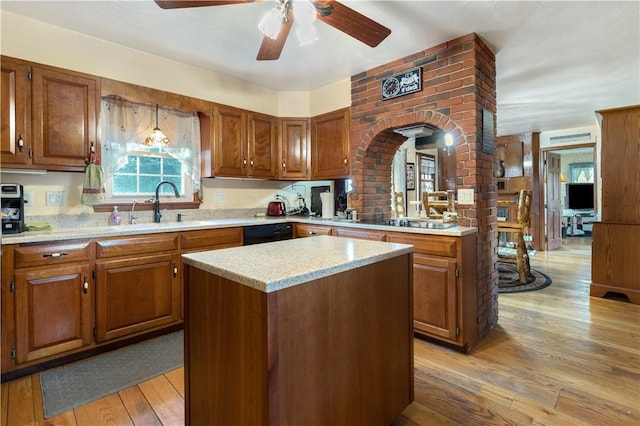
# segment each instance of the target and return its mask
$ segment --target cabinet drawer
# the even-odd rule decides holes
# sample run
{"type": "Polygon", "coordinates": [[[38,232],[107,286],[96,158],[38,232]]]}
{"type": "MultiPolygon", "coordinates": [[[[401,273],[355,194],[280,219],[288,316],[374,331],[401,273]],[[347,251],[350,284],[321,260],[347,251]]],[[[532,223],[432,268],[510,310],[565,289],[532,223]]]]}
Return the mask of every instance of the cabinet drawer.
{"type": "Polygon", "coordinates": [[[379,231],[365,230],[353,228],[341,227],[336,227],[333,232],[334,235],[342,237],[351,238],[370,240],[377,241],[386,241],[386,233],[379,231]]]}
{"type": "Polygon", "coordinates": [[[414,251],[418,253],[428,254],[447,257],[457,257],[457,239],[454,237],[447,237],[428,235],[407,234],[397,233],[389,233],[387,236],[387,242],[409,244],[414,245],[414,251]]]}
{"type": "Polygon", "coordinates": [[[161,252],[174,251],[178,249],[178,234],[167,234],[165,235],[148,235],[97,241],[96,258],[104,258],[161,252]]]}
{"type": "Polygon", "coordinates": [[[184,232],[181,235],[181,246],[183,250],[190,251],[201,249],[207,249],[233,247],[242,245],[242,228],[236,227],[232,228],[223,228],[219,229],[203,230],[184,232]]]}
{"type": "Polygon", "coordinates": [[[295,224],[295,236],[296,238],[316,236],[319,235],[332,235],[332,227],[319,225],[295,224]]]}
{"type": "Polygon", "coordinates": [[[17,246],[14,250],[14,262],[15,268],[20,268],[47,265],[55,265],[55,264],[89,260],[91,257],[91,251],[92,245],[90,241],[79,241],[74,242],[63,242],[54,244],[17,246]]]}

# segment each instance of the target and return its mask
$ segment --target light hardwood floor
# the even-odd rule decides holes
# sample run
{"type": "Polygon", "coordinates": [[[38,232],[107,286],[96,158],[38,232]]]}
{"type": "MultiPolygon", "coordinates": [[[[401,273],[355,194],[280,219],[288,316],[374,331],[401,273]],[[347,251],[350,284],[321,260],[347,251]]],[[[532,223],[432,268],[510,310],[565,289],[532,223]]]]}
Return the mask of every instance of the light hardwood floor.
{"type": "MultiPolygon", "coordinates": [[[[552,277],[554,283],[544,290],[499,296],[499,323],[471,354],[463,354],[419,339],[415,339],[415,401],[393,425],[405,425],[640,425],[640,307],[624,301],[589,297],[590,263],[590,238],[575,238],[558,251],[540,252],[532,258],[532,266],[552,277]]],[[[51,419],[43,419],[39,380],[37,375],[2,384],[1,425],[184,425],[184,394],[183,369],[179,369],[51,419]]]]}

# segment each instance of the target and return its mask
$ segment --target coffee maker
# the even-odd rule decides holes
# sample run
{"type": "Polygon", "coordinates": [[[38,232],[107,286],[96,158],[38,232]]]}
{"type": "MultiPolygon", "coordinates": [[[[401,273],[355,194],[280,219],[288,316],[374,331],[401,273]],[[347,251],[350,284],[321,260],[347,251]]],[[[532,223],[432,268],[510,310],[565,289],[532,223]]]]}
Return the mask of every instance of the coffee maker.
{"type": "Polygon", "coordinates": [[[23,186],[19,184],[4,184],[0,184],[0,209],[2,228],[2,234],[11,234],[20,233],[25,230],[24,219],[24,203],[23,186]]]}

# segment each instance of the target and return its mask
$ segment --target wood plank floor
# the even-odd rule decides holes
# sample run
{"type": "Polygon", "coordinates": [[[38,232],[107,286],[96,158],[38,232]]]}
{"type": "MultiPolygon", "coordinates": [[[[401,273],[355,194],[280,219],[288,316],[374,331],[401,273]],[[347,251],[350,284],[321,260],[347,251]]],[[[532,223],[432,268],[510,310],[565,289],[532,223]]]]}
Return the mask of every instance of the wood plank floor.
{"type": "MultiPolygon", "coordinates": [[[[553,278],[553,285],[540,291],[499,296],[499,324],[472,353],[465,355],[419,339],[415,339],[415,401],[393,425],[640,425],[640,307],[620,299],[589,298],[590,264],[590,238],[572,238],[562,249],[551,252],[539,252],[532,258],[531,265],[553,278]]],[[[1,425],[160,425],[171,426],[184,424],[184,398],[183,369],[179,369],[51,419],[44,419],[38,375],[1,384],[1,425]]]]}

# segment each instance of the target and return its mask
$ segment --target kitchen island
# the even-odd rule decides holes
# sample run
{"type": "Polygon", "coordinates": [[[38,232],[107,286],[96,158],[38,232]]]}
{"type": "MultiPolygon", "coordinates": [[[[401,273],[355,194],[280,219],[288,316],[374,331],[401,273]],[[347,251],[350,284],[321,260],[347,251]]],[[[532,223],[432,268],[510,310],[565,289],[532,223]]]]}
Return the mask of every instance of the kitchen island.
{"type": "Polygon", "coordinates": [[[386,243],[328,236],[319,236],[313,239],[299,239],[182,255],[185,266],[185,403],[187,424],[280,425],[388,425],[413,401],[412,249],[410,245],[386,243]]]}

